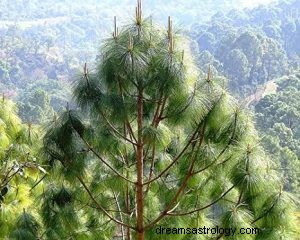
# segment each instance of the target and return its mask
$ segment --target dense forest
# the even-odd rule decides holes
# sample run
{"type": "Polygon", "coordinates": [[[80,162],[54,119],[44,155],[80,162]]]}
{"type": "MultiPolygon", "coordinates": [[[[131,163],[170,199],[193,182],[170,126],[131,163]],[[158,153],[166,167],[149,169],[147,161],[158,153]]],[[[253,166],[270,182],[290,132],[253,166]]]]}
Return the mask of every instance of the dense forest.
{"type": "Polygon", "coordinates": [[[257,86],[298,69],[300,62],[299,56],[300,52],[299,44],[300,40],[300,32],[299,11],[300,1],[291,1],[278,4],[269,5],[268,7],[260,7],[249,10],[233,10],[226,14],[220,13],[215,14],[210,22],[203,24],[196,24],[193,26],[192,36],[198,42],[200,54],[199,55],[199,66],[206,71],[208,65],[212,65],[216,74],[220,74],[225,76],[230,79],[229,84],[230,89],[239,95],[245,97],[257,89],[257,86]]]}
{"type": "Polygon", "coordinates": [[[285,185],[288,190],[299,194],[300,180],[299,176],[300,168],[300,141],[299,128],[300,112],[299,105],[300,77],[299,73],[292,75],[286,76],[276,80],[277,85],[276,94],[267,95],[259,101],[255,107],[258,128],[265,134],[263,141],[264,146],[272,155],[276,159],[279,166],[285,176],[286,181],[285,185]]]}
{"type": "Polygon", "coordinates": [[[174,0],[168,2],[158,1],[112,0],[61,1],[55,0],[1,0],[0,6],[0,239],[43,239],[47,240],[60,239],[139,239],[299,239],[300,183],[300,0],[259,1],[229,0],[182,1],[174,0]],[[214,234],[157,234],[156,228],[186,228],[203,226],[210,227],[259,229],[259,234],[240,235],[214,234]]]}

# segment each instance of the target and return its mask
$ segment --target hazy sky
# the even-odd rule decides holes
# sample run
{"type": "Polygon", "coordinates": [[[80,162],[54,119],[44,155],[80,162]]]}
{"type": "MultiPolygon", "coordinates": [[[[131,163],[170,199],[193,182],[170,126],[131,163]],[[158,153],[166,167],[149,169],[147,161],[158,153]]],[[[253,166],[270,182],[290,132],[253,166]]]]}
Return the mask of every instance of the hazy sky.
{"type": "Polygon", "coordinates": [[[242,0],[242,1],[244,5],[243,7],[251,7],[261,4],[265,4],[276,1],[274,0],[242,0]]]}

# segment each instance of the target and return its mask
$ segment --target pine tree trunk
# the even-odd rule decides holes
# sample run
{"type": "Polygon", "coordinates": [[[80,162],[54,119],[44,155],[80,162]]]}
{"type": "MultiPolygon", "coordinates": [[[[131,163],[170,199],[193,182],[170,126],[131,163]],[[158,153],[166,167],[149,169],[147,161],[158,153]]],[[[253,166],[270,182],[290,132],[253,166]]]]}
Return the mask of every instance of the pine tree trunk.
{"type": "Polygon", "coordinates": [[[138,97],[138,108],[137,112],[138,136],[137,151],[136,155],[137,165],[137,179],[136,192],[137,214],[137,240],[144,240],[144,232],[143,213],[144,209],[143,198],[143,141],[142,136],[143,114],[143,96],[142,91],[140,91],[138,97]]]}

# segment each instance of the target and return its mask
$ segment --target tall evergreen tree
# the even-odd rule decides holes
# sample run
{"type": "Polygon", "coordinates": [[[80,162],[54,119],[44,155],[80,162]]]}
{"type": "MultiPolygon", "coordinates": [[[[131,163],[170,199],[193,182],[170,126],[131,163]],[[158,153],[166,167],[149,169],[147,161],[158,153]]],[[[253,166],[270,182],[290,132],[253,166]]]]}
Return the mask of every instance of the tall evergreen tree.
{"type": "MultiPolygon", "coordinates": [[[[44,193],[42,215],[46,229],[45,236],[49,239],[110,239],[119,235],[121,239],[208,239],[205,235],[194,236],[186,235],[158,235],[155,231],[156,227],[192,227],[218,225],[224,227],[258,227],[262,232],[258,235],[244,235],[243,239],[286,239],[291,237],[291,199],[282,189],[281,180],[273,169],[273,165],[259,145],[259,137],[251,122],[251,116],[218,84],[209,71],[206,78],[202,79],[187,48],[187,41],[175,33],[170,17],[167,32],[153,24],[151,19],[142,19],[141,4],[139,0],[134,23],[118,30],[116,23],[112,38],[108,39],[101,49],[97,71],[89,72],[85,64],[83,76],[76,83],[74,90],[74,97],[78,105],[77,109],[67,109],[65,113],[53,122],[44,139],[44,149],[53,173],[53,185],[44,193]]],[[[242,239],[237,234],[231,239],[242,239]]],[[[217,238],[225,237],[220,234],[217,238]]]]}

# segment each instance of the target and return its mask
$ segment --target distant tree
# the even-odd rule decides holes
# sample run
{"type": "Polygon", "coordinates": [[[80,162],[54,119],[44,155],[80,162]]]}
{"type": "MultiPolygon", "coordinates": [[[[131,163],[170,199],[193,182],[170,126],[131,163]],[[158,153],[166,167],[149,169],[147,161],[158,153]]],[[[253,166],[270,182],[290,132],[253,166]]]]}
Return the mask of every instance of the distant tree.
{"type": "Polygon", "coordinates": [[[263,28],[264,32],[266,33],[267,37],[272,38],[276,40],[282,41],[281,40],[281,30],[280,26],[273,24],[268,24],[270,25],[265,25],[263,28]]]}
{"type": "Polygon", "coordinates": [[[241,10],[234,9],[229,12],[228,11],[227,17],[231,18],[230,19],[230,22],[232,22],[232,21],[238,26],[242,25],[248,22],[249,20],[249,15],[248,15],[242,10],[241,10]]]}
{"type": "Polygon", "coordinates": [[[215,38],[213,34],[208,32],[205,32],[203,33],[199,36],[198,41],[200,44],[199,43],[199,47],[201,50],[205,50],[207,49],[208,51],[212,50],[215,43],[215,38]]]}
{"type": "Polygon", "coordinates": [[[49,121],[49,118],[52,119],[54,112],[53,108],[50,105],[50,97],[44,90],[38,89],[33,92],[26,94],[26,98],[23,98],[18,107],[19,109],[19,114],[23,121],[29,123],[41,123],[47,121],[49,121]]]}
{"type": "Polygon", "coordinates": [[[260,55],[261,49],[261,44],[260,40],[257,35],[257,34],[252,31],[247,31],[243,33],[235,40],[235,41],[232,47],[232,48],[237,49],[241,49],[246,56],[249,62],[252,66],[255,66],[256,65],[260,55]]]}
{"type": "Polygon", "coordinates": [[[251,69],[247,58],[245,54],[239,49],[232,49],[228,54],[227,59],[224,65],[224,69],[225,67],[229,78],[232,79],[232,84],[241,84],[242,80],[246,78],[246,80],[248,75],[249,77],[250,69],[251,69]]]}
{"type": "Polygon", "coordinates": [[[10,82],[9,70],[8,67],[10,66],[7,66],[8,64],[4,62],[1,61],[0,64],[0,81],[7,84],[9,82],[10,82]]]}
{"type": "Polygon", "coordinates": [[[268,39],[265,39],[262,47],[263,51],[261,59],[263,66],[266,70],[267,74],[266,79],[266,81],[271,80],[271,79],[284,74],[287,73],[288,64],[287,62],[287,58],[284,51],[276,41],[272,39],[266,38],[268,39]]]}
{"type": "Polygon", "coordinates": [[[219,75],[217,74],[222,71],[223,67],[221,63],[217,60],[214,57],[210,52],[206,50],[200,53],[198,58],[199,66],[200,67],[202,71],[207,72],[209,68],[210,65],[212,69],[212,71],[215,75],[219,75]]]}
{"type": "Polygon", "coordinates": [[[259,24],[262,22],[272,21],[272,20],[276,19],[277,13],[277,9],[275,8],[270,7],[266,6],[259,6],[261,7],[254,8],[252,12],[252,21],[258,24],[259,24]]]}

